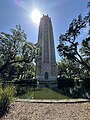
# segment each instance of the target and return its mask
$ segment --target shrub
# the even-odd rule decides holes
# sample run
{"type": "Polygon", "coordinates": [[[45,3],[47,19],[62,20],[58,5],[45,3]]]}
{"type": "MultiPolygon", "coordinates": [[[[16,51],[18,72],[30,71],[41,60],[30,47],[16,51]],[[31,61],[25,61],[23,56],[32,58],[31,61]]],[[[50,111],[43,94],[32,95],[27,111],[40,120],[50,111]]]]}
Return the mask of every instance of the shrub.
{"type": "Polygon", "coordinates": [[[83,85],[86,90],[90,90],[90,78],[86,78],[82,79],[83,81],[83,85]]]}
{"type": "Polygon", "coordinates": [[[18,84],[22,86],[35,86],[36,88],[37,84],[37,79],[32,79],[28,80],[15,80],[14,83],[16,86],[18,84]]]}
{"type": "Polygon", "coordinates": [[[75,79],[67,78],[57,78],[58,88],[74,88],[75,85],[74,80],[75,79]]]}
{"type": "Polygon", "coordinates": [[[3,91],[2,86],[0,86],[0,119],[7,111],[8,113],[10,103],[12,102],[14,94],[15,94],[15,87],[13,87],[7,86],[3,91]]]}
{"type": "Polygon", "coordinates": [[[27,87],[19,85],[16,85],[16,96],[22,95],[26,93],[27,92],[28,86],[27,87]]]}

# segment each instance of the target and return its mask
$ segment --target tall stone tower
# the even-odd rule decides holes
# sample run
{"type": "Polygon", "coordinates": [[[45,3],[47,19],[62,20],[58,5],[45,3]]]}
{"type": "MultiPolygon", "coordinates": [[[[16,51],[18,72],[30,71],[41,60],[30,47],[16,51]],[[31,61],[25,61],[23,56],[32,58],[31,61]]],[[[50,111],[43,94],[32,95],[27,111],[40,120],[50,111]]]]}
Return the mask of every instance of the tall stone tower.
{"type": "Polygon", "coordinates": [[[47,15],[43,15],[43,17],[41,19],[39,27],[38,40],[38,42],[41,48],[41,54],[42,52],[41,59],[37,61],[37,76],[36,76],[38,80],[43,81],[43,80],[45,81],[56,80],[56,64],[55,51],[54,42],[53,31],[52,27],[51,18],[47,15]]]}

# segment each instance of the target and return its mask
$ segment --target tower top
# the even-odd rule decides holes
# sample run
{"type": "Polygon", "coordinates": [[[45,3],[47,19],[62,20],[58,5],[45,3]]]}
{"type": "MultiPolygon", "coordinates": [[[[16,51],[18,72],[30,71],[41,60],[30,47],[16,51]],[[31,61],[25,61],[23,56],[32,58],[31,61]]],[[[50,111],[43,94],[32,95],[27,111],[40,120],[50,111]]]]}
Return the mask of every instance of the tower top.
{"type": "Polygon", "coordinates": [[[49,17],[48,14],[46,15],[43,14],[43,17],[49,17]]]}
{"type": "Polygon", "coordinates": [[[41,19],[47,19],[51,20],[51,19],[48,14],[45,15],[44,13],[43,16],[41,19]]]}

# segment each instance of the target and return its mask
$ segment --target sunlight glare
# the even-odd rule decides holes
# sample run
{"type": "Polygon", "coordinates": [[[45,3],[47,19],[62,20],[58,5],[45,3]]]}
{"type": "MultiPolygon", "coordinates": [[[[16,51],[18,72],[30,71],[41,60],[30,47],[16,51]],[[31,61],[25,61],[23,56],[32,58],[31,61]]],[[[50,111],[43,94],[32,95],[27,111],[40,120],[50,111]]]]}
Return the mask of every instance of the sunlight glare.
{"type": "Polygon", "coordinates": [[[31,18],[34,23],[39,24],[41,16],[41,15],[40,11],[36,8],[32,11],[31,16],[31,18]]]}

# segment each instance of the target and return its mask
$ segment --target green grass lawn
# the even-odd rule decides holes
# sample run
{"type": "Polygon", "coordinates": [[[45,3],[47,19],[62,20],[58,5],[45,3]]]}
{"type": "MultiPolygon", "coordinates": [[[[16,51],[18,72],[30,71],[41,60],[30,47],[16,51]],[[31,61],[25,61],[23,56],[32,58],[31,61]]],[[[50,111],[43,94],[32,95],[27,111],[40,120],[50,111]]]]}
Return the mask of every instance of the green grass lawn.
{"type": "Polygon", "coordinates": [[[19,98],[24,99],[68,99],[69,97],[63,95],[55,91],[50,89],[51,88],[44,87],[42,88],[35,88],[35,90],[33,90],[33,91],[29,89],[26,94],[22,95],[23,96],[18,96],[19,98]]]}

